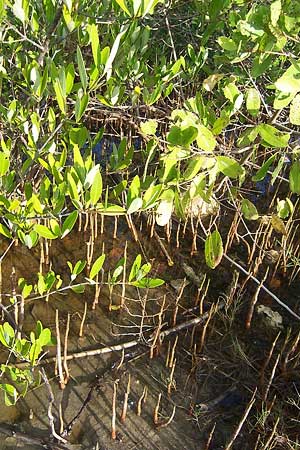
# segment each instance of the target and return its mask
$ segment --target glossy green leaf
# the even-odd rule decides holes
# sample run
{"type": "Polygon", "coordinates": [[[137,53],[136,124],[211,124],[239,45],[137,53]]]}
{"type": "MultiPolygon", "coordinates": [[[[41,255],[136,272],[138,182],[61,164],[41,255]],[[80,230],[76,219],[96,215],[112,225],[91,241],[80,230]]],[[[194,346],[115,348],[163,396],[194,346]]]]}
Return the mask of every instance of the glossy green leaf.
{"type": "Polygon", "coordinates": [[[283,133],[278,130],[273,126],[268,124],[261,124],[257,126],[257,129],[259,134],[263,140],[264,145],[268,147],[281,148],[287,147],[289,142],[290,137],[290,133],[283,133]]]}
{"type": "Polygon", "coordinates": [[[47,227],[43,225],[37,224],[36,224],[34,228],[35,230],[39,235],[40,236],[47,239],[56,239],[59,235],[56,234],[47,227]]]}
{"type": "Polygon", "coordinates": [[[61,233],[61,239],[63,239],[66,235],[70,233],[74,226],[77,220],[78,216],[78,212],[79,211],[75,210],[74,211],[70,213],[63,223],[61,233]]]}
{"type": "Polygon", "coordinates": [[[129,281],[130,282],[135,279],[139,270],[140,270],[142,258],[140,254],[138,254],[135,259],[134,263],[132,265],[128,279],[129,281]]]}
{"type": "Polygon", "coordinates": [[[90,200],[92,204],[92,205],[96,205],[100,198],[102,194],[102,186],[103,188],[102,180],[102,176],[99,170],[100,169],[98,169],[95,175],[92,186],[91,185],[90,196],[90,200]]]}
{"type": "Polygon", "coordinates": [[[93,264],[90,271],[89,275],[89,279],[92,279],[92,281],[99,272],[101,270],[105,260],[105,254],[102,254],[101,256],[97,258],[95,262],[93,264]]]}
{"type": "Polygon", "coordinates": [[[205,255],[206,263],[209,267],[213,269],[219,265],[223,256],[223,245],[221,236],[217,229],[210,234],[208,236],[205,241],[205,255]]]}
{"type": "Polygon", "coordinates": [[[203,150],[208,152],[212,152],[215,149],[217,142],[213,134],[208,128],[203,125],[198,125],[197,144],[199,148],[203,150]]]}

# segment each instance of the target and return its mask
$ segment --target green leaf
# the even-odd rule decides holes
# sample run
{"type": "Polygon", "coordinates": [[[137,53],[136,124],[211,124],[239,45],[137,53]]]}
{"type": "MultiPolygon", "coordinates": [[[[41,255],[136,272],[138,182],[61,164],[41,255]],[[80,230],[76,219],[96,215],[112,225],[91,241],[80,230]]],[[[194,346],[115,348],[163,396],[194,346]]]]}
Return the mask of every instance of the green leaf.
{"type": "Polygon", "coordinates": [[[186,181],[192,180],[198,173],[203,165],[206,159],[200,156],[198,156],[193,158],[189,161],[189,162],[188,166],[183,175],[183,179],[186,181]]]}
{"type": "Polygon", "coordinates": [[[136,287],[143,288],[155,288],[161,286],[165,283],[165,281],[161,279],[144,278],[140,280],[132,282],[130,284],[136,287]]]}
{"type": "Polygon", "coordinates": [[[12,10],[14,15],[15,15],[24,25],[26,17],[25,12],[23,6],[23,1],[21,0],[15,0],[12,10]]]}
{"type": "Polygon", "coordinates": [[[0,223],[0,233],[6,237],[8,238],[12,238],[12,235],[8,228],[4,225],[0,223]]]}
{"type": "Polygon", "coordinates": [[[139,253],[136,257],[134,262],[131,268],[129,276],[129,282],[130,282],[135,279],[139,270],[141,266],[142,257],[139,253]]]}
{"type": "Polygon", "coordinates": [[[292,192],[297,194],[300,195],[300,161],[297,161],[293,162],[289,175],[290,188],[292,192]]]}
{"type": "Polygon", "coordinates": [[[104,254],[99,257],[98,257],[92,266],[89,275],[89,279],[92,279],[92,281],[99,272],[101,270],[105,260],[105,254],[104,254]]]}
{"type": "Polygon", "coordinates": [[[54,233],[47,227],[43,225],[37,224],[36,224],[34,228],[34,229],[40,236],[45,238],[48,239],[55,239],[59,236],[58,235],[54,233]]]}
{"type": "Polygon", "coordinates": [[[292,61],[291,65],[284,73],[275,83],[275,87],[280,91],[289,94],[294,93],[298,93],[300,90],[300,61],[292,61]]]}
{"type": "Polygon", "coordinates": [[[170,189],[169,189],[163,193],[161,200],[157,208],[156,213],[156,223],[160,226],[165,226],[169,221],[171,217],[173,209],[174,195],[174,191],[170,189]]]}
{"type": "Polygon", "coordinates": [[[41,343],[40,344],[39,340],[34,340],[36,341],[32,343],[29,354],[29,357],[32,365],[34,365],[40,354],[42,350],[41,343]]]}
{"type": "Polygon", "coordinates": [[[293,204],[289,198],[284,199],[286,200],[282,200],[278,201],[277,206],[277,212],[278,216],[282,219],[285,219],[289,217],[293,212],[294,208],[293,204]]]}
{"type": "Polygon", "coordinates": [[[128,28],[129,27],[123,25],[115,40],[110,52],[109,56],[106,62],[103,74],[103,76],[107,75],[107,80],[111,78],[112,72],[112,66],[119,48],[120,43],[121,39],[126,32],[128,28]]]}
{"type": "Polygon", "coordinates": [[[225,75],[221,73],[215,73],[204,79],[203,83],[203,87],[206,91],[211,92],[215,87],[218,83],[225,75]]]}
{"type": "Polygon", "coordinates": [[[276,158],[276,154],[274,155],[272,155],[262,166],[258,171],[252,178],[252,181],[256,182],[261,181],[265,178],[269,169],[275,160],[276,158]]]}
{"type": "Polygon", "coordinates": [[[131,202],[127,211],[127,214],[132,214],[138,211],[142,208],[143,202],[143,200],[139,197],[135,197],[137,198],[134,198],[132,202],[131,202]]]}
{"type": "Polygon", "coordinates": [[[295,125],[300,125],[300,94],[297,94],[294,98],[290,106],[290,111],[289,118],[291,123],[295,125]]]}
{"type": "Polygon", "coordinates": [[[79,74],[82,86],[84,90],[85,91],[86,91],[88,82],[88,79],[84,61],[82,55],[81,50],[79,46],[77,46],[77,59],[79,74]]]}
{"type": "Polygon", "coordinates": [[[231,52],[235,52],[237,49],[238,48],[236,44],[233,39],[223,36],[218,38],[218,42],[221,47],[225,50],[231,52]]]}
{"type": "Polygon", "coordinates": [[[90,200],[92,204],[92,205],[96,205],[100,198],[102,194],[102,177],[100,172],[99,169],[98,169],[95,175],[92,186],[91,185],[90,196],[90,200]]]}
{"type": "Polygon", "coordinates": [[[143,200],[143,209],[146,210],[146,209],[154,206],[162,190],[162,185],[160,184],[156,185],[153,185],[148,188],[144,195],[143,200]]]}
{"type": "Polygon", "coordinates": [[[218,170],[226,176],[227,176],[234,179],[236,178],[243,173],[243,170],[239,163],[233,159],[229,157],[225,156],[218,156],[216,157],[218,170]]]}
{"type": "Polygon", "coordinates": [[[250,201],[247,199],[243,199],[242,202],[241,209],[244,216],[247,220],[257,220],[259,216],[258,213],[256,206],[250,201]]]}
{"type": "Polygon", "coordinates": [[[129,11],[127,6],[125,0],[116,0],[116,1],[123,11],[130,17],[131,17],[131,15],[130,11],[129,11]]]}
{"type": "Polygon", "coordinates": [[[260,96],[258,90],[254,88],[251,88],[247,90],[246,99],[246,107],[250,114],[255,117],[258,115],[260,108],[261,103],[260,98],[260,96]]]}
{"type": "Polygon", "coordinates": [[[85,290],[85,286],[83,285],[79,285],[77,286],[71,286],[71,290],[77,294],[80,294],[84,292],[85,290]]]}
{"type": "Polygon", "coordinates": [[[63,89],[59,79],[58,78],[53,80],[52,80],[57,102],[60,109],[63,114],[66,114],[66,94],[67,93],[63,92],[63,89]]]}
{"type": "Polygon", "coordinates": [[[197,143],[198,147],[205,151],[210,152],[211,152],[215,149],[217,142],[214,136],[210,130],[203,125],[199,124],[198,127],[197,143]]]}
{"type": "Polygon", "coordinates": [[[2,383],[1,385],[0,383],[0,390],[1,388],[4,392],[5,405],[8,406],[16,405],[14,404],[17,402],[18,396],[18,392],[14,386],[10,384],[6,383],[2,383]]]}
{"type": "Polygon", "coordinates": [[[5,175],[8,170],[10,163],[8,155],[3,152],[0,152],[0,175],[1,177],[5,175]]]}
{"type": "Polygon", "coordinates": [[[219,265],[221,261],[223,254],[223,245],[221,236],[217,229],[210,234],[208,236],[205,241],[205,255],[206,263],[209,267],[213,269],[219,265]]]}
{"type": "Polygon", "coordinates": [[[78,123],[85,112],[86,109],[89,101],[89,95],[90,94],[86,93],[82,95],[78,92],[78,93],[75,105],[75,119],[77,123],[78,123]]]}
{"type": "Polygon", "coordinates": [[[264,145],[268,147],[279,148],[283,148],[288,146],[290,135],[289,133],[283,133],[279,131],[274,127],[270,125],[266,124],[261,124],[256,127],[258,128],[257,129],[259,134],[263,140],[264,145]]]}
{"type": "Polygon", "coordinates": [[[98,31],[97,25],[93,23],[94,24],[90,25],[88,29],[90,37],[94,62],[96,67],[99,68],[101,64],[101,56],[98,31]]]}
{"type": "Polygon", "coordinates": [[[141,122],[140,125],[141,130],[144,135],[155,135],[156,133],[157,128],[158,124],[156,120],[152,119],[150,119],[145,122],[141,122]]]}
{"type": "Polygon", "coordinates": [[[278,21],[280,16],[282,7],[281,2],[281,0],[276,0],[270,5],[271,19],[271,25],[272,23],[273,27],[276,27],[278,21]]]}
{"type": "Polygon", "coordinates": [[[77,220],[78,216],[78,211],[76,210],[75,210],[69,214],[69,215],[65,220],[62,226],[61,235],[61,239],[63,239],[66,235],[70,233],[74,226],[77,220]]]}
{"type": "Polygon", "coordinates": [[[198,133],[197,128],[194,126],[190,126],[183,129],[175,125],[171,127],[170,131],[167,136],[168,143],[174,146],[187,146],[191,144],[197,137],[198,133]]]}

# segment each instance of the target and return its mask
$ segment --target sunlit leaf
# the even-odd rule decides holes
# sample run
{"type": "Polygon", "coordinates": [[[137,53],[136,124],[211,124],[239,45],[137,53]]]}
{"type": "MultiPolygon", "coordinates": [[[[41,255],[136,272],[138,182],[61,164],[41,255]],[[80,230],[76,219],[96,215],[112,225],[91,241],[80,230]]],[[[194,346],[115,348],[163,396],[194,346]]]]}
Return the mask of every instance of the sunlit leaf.
{"type": "Polygon", "coordinates": [[[90,271],[89,275],[89,279],[94,279],[95,277],[99,272],[101,270],[105,260],[105,254],[102,254],[101,256],[97,258],[95,262],[93,264],[90,271]]]}
{"type": "Polygon", "coordinates": [[[63,239],[66,235],[70,233],[70,232],[73,228],[77,220],[78,216],[78,211],[76,210],[72,211],[63,223],[61,233],[61,239],[63,239]]]}

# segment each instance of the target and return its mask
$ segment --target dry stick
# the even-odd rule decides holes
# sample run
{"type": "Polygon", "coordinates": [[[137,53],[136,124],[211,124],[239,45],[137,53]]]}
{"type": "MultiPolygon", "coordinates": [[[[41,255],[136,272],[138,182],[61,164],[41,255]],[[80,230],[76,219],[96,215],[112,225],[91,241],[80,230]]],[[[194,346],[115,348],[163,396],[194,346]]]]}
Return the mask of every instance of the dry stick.
{"type": "MultiPolygon", "coordinates": [[[[59,324],[59,320],[58,309],[56,309],[56,314],[55,318],[56,328],[57,348],[57,354],[56,359],[58,372],[59,376],[59,380],[60,388],[63,389],[65,388],[65,379],[63,373],[63,369],[61,353],[61,341],[59,324]]],[[[66,356],[65,361],[68,360],[66,356]]]]}
{"type": "Polygon", "coordinates": [[[113,239],[116,239],[117,238],[118,222],[118,216],[115,216],[114,221],[114,226],[113,239]]]}
{"type": "Polygon", "coordinates": [[[172,413],[170,417],[166,422],[158,423],[156,426],[157,429],[165,428],[166,427],[171,423],[175,416],[176,409],[176,405],[174,405],[172,413]]]}
{"type": "Polygon", "coordinates": [[[169,367],[170,350],[171,343],[169,340],[168,345],[167,355],[166,358],[165,367],[169,367]]]}
{"type": "Polygon", "coordinates": [[[179,239],[181,224],[181,220],[180,222],[179,220],[176,234],[176,248],[179,248],[180,244],[179,239]]]}
{"type": "Polygon", "coordinates": [[[60,401],[59,406],[59,414],[60,430],[60,434],[61,436],[64,430],[64,424],[62,410],[62,404],[60,401]]]}
{"type": "Polygon", "coordinates": [[[166,300],[166,295],[164,295],[163,300],[160,311],[158,317],[159,322],[156,330],[154,334],[154,336],[152,344],[150,350],[150,359],[152,359],[154,355],[154,350],[156,346],[157,340],[158,342],[161,338],[160,335],[163,317],[164,308],[166,300]]]}
{"type": "Polygon", "coordinates": [[[88,227],[89,219],[89,214],[87,213],[85,213],[85,221],[84,230],[82,231],[86,232],[88,227]]]}
{"type": "Polygon", "coordinates": [[[22,335],[23,324],[24,320],[25,306],[25,302],[24,297],[25,296],[21,295],[19,311],[19,321],[18,326],[17,339],[21,339],[22,335]]]}
{"type": "Polygon", "coordinates": [[[95,212],[94,217],[94,236],[96,240],[98,236],[98,217],[97,212],[95,212]]]}
{"type": "Polygon", "coordinates": [[[125,393],[124,396],[124,400],[122,413],[121,418],[121,422],[124,423],[126,419],[127,410],[128,404],[128,400],[130,392],[131,380],[131,376],[129,372],[128,379],[127,388],[125,393]]]}
{"type": "Polygon", "coordinates": [[[142,407],[142,403],[145,403],[147,394],[147,387],[145,386],[143,390],[143,392],[138,401],[137,406],[137,415],[140,416],[141,416],[142,407]]]}
{"type": "Polygon", "coordinates": [[[86,318],[87,312],[87,302],[85,302],[84,310],[80,326],[79,335],[79,337],[82,337],[83,335],[83,331],[84,323],[86,318]]]}
{"type": "Polygon", "coordinates": [[[101,217],[100,232],[101,236],[104,232],[104,216],[103,214],[99,217],[101,217]]]}
{"type": "Polygon", "coordinates": [[[285,374],[286,374],[286,369],[289,359],[290,356],[295,352],[299,342],[300,338],[300,333],[299,331],[290,350],[288,351],[287,352],[283,360],[282,365],[282,373],[285,374]]]}
{"type": "Polygon", "coordinates": [[[111,437],[114,441],[115,440],[117,436],[116,431],[116,405],[117,389],[117,385],[118,381],[117,379],[114,383],[113,388],[112,407],[112,411],[111,430],[111,437]]]}
{"type": "MultiPolygon", "coordinates": [[[[143,343],[139,340],[134,340],[123,343],[104,347],[92,350],[88,350],[67,355],[66,360],[72,360],[87,357],[95,356],[99,355],[114,352],[121,351],[137,346],[143,343]]],[[[199,317],[194,318],[190,320],[177,325],[174,327],[164,330],[160,332],[160,339],[163,339],[171,334],[177,333],[183,330],[200,324],[207,320],[209,316],[209,312],[207,312],[199,317]]],[[[57,361],[57,356],[42,359],[39,364],[48,364],[57,361]]],[[[220,301],[216,306],[216,310],[220,310],[224,308],[226,302],[220,301]]],[[[155,337],[157,329],[152,335],[146,342],[148,345],[152,343],[155,337]]],[[[16,366],[20,367],[24,366],[24,363],[16,363],[16,366]]]]}
{"type": "Polygon", "coordinates": [[[49,397],[48,412],[48,416],[51,429],[53,437],[59,441],[65,443],[66,445],[67,441],[55,432],[54,419],[52,412],[52,407],[55,401],[53,392],[50,384],[45,371],[44,368],[41,368],[40,371],[41,376],[47,388],[49,397]]]}
{"type": "Polygon", "coordinates": [[[40,257],[39,272],[42,273],[43,273],[43,266],[45,262],[44,248],[43,239],[41,239],[40,242],[40,257]]]}
{"type": "Polygon", "coordinates": [[[266,443],[262,449],[263,450],[268,450],[273,447],[270,445],[275,435],[277,428],[278,425],[280,420],[280,417],[278,417],[275,423],[271,434],[269,438],[266,443]]]}
{"type": "Polygon", "coordinates": [[[173,363],[175,354],[176,347],[178,339],[178,335],[177,335],[174,342],[174,345],[173,345],[170,357],[168,367],[171,368],[173,367],[173,363]]]}
{"type": "Polygon", "coordinates": [[[180,287],[179,293],[178,294],[176,298],[174,312],[173,311],[173,316],[172,325],[175,326],[176,324],[177,315],[178,311],[178,305],[181,298],[183,294],[184,290],[186,286],[186,279],[185,277],[180,287]]]}
{"type": "Polygon", "coordinates": [[[269,269],[269,267],[268,267],[263,278],[260,283],[255,292],[252,298],[250,303],[249,308],[247,315],[246,322],[246,329],[250,329],[253,315],[255,306],[258,300],[259,294],[261,290],[261,288],[266,279],[268,275],[269,269]]]}
{"type": "Polygon", "coordinates": [[[271,387],[275,374],[280,358],[281,355],[279,353],[274,364],[269,381],[268,381],[265,392],[263,396],[263,401],[266,401],[269,393],[269,391],[271,387]]]}
{"type": "Polygon", "coordinates": [[[64,351],[63,362],[63,366],[65,373],[65,377],[64,379],[65,385],[68,383],[70,376],[67,361],[67,354],[68,340],[70,325],[70,315],[68,312],[67,321],[65,334],[64,345],[64,351]]]}
{"type": "Polygon", "coordinates": [[[271,348],[267,357],[264,363],[261,368],[260,375],[260,384],[262,387],[264,383],[264,379],[265,371],[270,361],[274,351],[276,344],[281,333],[282,332],[279,332],[273,342],[271,348]]]}
{"type": "Polygon", "coordinates": [[[241,429],[249,414],[255,402],[255,397],[257,389],[258,388],[256,388],[250,400],[242,417],[230,441],[226,447],[225,450],[230,450],[232,447],[241,430],[241,429]]]}
{"type": "Polygon", "coordinates": [[[159,394],[156,406],[155,407],[153,415],[153,421],[155,425],[157,425],[159,421],[158,416],[160,404],[161,399],[162,395],[160,392],[159,394]]]}
{"type": "Polygon", "coordinates": [[[169,379],[169,382],[167,388],[168,395],[170,396],[171,394],[173,384],[173,380],[174,374],[176,363],[176,359],[174,359],[173,365],[171,371],[169,379]]]}
{"type": "Polygon", "coordinates": [[[168,252],[157,232],[154,229],[153,232],[153,236],[154,236],[162,251],[166,258],[167,258],[168,264],[170,267],[174,265],[174,262],[168,252]]]}
{"type": "Polygon", "coordinates": [[[96,284],[95,285],[95,291],[94,300],[92,305],[92,309],[94,310],[99,301],[100,289],[101,291],[99,280],[99,273],[97,273],[95,280],[96,284]]]}
{"type": "Polygon", "coordinates": [[[79,212],[78,225],[78,232],[81,232],[82,230],[82,214],[83,213],[79,212]]]}
{"type": "Polygon", "coordinates": [[[202,352],[204,345],[207,329],[210,321],[215,311],[215,309],[214,304],[213,304],[210,309],[207,321],[206,321],[201,334],[200,345],[198,351],[200,353],[202,352]]]}
{"type": "Polygon", "coordinates": [[[216,424],[215,422],[210,433],[206,444],[204,450],[209,450],[210,448],[210,446],[213,436],[216,426],[216,424]]]}

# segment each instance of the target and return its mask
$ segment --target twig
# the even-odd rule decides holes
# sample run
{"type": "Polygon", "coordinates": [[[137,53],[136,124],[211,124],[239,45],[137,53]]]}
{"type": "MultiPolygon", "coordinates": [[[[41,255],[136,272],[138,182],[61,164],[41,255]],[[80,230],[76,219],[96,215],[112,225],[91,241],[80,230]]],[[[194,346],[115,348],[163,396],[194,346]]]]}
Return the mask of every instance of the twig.
{"type": "Polygon", "coordinates": [[[255,402],[255,398],[257,389],[255,389],[251,398],[241,419],[230,441],[226,447],[225,450],[230,450],[232,447],[234,442],[238,436],[244,423],[246,420],[255,402]]]}

